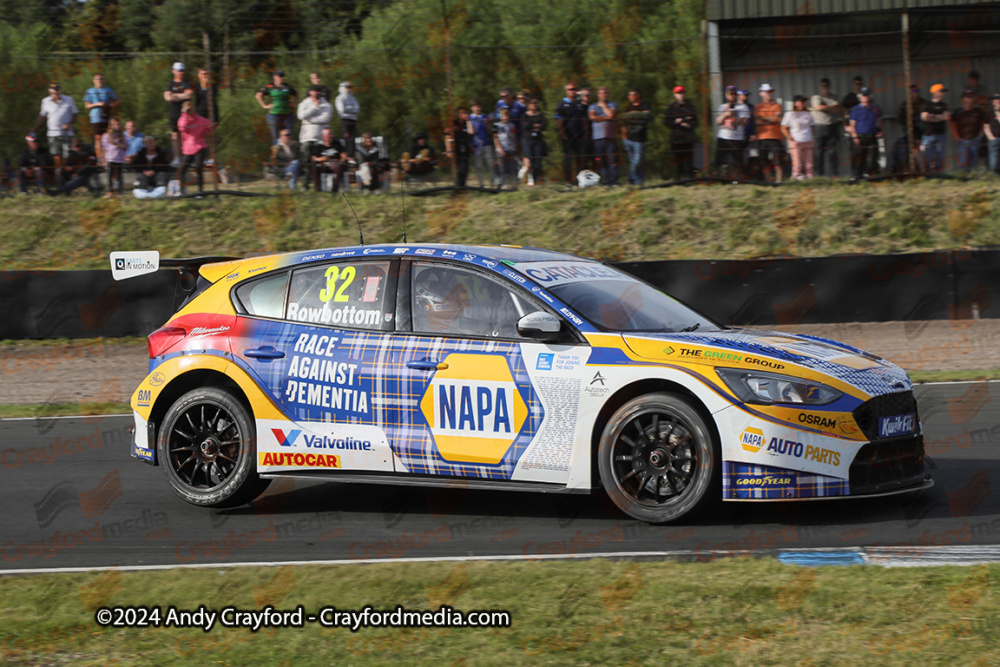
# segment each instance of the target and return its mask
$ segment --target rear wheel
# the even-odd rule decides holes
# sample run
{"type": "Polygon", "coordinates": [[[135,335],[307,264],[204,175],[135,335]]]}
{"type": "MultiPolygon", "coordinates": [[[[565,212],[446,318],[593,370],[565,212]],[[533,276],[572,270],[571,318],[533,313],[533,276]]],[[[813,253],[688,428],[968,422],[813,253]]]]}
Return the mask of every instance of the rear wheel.
{"type": "Polygon", "coordinates": [[[718,496],[721,484],[720,455],[710,430],[698,410],[686,400],[673,394],[657,393],[636,397],[617,410],[605,428],[598,448],[598,466],[603,486],[616,506],[633,518],[652,523],[670,522],[703,508],[718,496]]]}
{"type": "Polygon", "coordinates": [[[251,501],[266,489],[270,480],[263,480],[257,475],[255,461],[256,453],[254,424],[246,408],[230,393],[221,389],[210,387],[192,390],[180,397],[167,411],[158,437],[157,456],[175,493],[188,502],[199,506],[214,507],[236,506],[251,501]]]}

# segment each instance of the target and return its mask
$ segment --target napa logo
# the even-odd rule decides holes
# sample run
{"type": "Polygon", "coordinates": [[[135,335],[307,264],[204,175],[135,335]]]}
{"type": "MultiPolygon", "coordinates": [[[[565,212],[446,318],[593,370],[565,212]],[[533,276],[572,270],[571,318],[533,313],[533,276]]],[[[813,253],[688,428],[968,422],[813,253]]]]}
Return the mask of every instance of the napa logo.
{"type": "Polygon", "coordinates": [[[765,444],[763,433],[759,428],[749,427],[744,430],[740,437],[740,440],[743,450],[753,453],[757,453],[765,444]]]}
{"type": "Polygon", "coordinates": [[[521,430],[527,416],[527,408],[514,381],[505,357],[500,355],[452,354],[442,360],[447,367],[437,372],[420,400],[420,408],[433,434],[435,442],[442,457],[449,462],[495,464],[500,462],[521,430]]]}

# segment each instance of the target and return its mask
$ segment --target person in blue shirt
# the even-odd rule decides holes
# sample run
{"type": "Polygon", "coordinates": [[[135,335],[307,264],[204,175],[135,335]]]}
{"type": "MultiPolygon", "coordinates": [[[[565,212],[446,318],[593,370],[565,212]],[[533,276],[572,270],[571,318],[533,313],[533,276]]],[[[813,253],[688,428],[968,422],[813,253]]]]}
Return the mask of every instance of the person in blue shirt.
{"type": "Polygon", "coordinates": [[[87,90],[84,97],[85,109],[89,111],[89,117],[94,137],[94,144],[99,160],[102,156],[101,139],[107,129],[109,120],[112,114],[112,109],[120,104],[120,100],[112,88],[106,86],[103,75],[99,73],[93,76],[93,86],[87,90]]]}
{"type": "Polygon", "coordinates": [[[125,124],[126,154],[126,162],[131,164],[133,157],[143,149],[145,145],[144,139],[145,135],[141,132],[137,130],[137,123],[133,120],[128,120],[125,124]]]}
{"type": "Polygon", "coordinates": [[[597,102],[588,107],[588,116],[590,121],[597,165],[600,171],[605,186],[615,186],[618,180],[616,136],[617,137],[616,119],[619,109],[618,104],[610,100],[607,86],[602,86],[597,89],[597,102]]]}
{"type": "Polygon", "coordinates": [[[482,113],[482,106],[479,99],[473,99],[470,104],[472,113],[468,116],[473,128],[472,151],[472,159],[477,175],[479,186],[484,187],[495,186],[497,181],[490,121],[489,117],[482,113]]]}
{"type": "Polygon", "coordinates": [[[859,104],[853,107],[850,112],[848,132],[852,138],[852,147],[855,158],[853,166],[855,179],[874,175],[878,169],[878,155],[879,151],[878,140],[883,137],[883,121],[880,109],[872,100],[872,91],[867,87],[863,87],[859,92],[859,104]]]}

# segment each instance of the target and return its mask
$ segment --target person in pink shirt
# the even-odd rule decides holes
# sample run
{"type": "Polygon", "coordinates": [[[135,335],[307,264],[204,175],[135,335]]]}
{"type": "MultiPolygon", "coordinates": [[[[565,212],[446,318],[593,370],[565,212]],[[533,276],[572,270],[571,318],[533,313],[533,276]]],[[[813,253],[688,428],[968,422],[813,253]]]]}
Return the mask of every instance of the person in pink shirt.
{"type": "Polygon", "coordinates": [[[108,192],[106,197],[113,197],[121,193],[123,178],[123,171],[126,161],[127,142],[122,129],[122,123],[119,117],[110,117],[108,124],[108,129],[100,138],[103,157],[108,175],[108,192]],[[116,180],[119,187],[115,188],[116,180]]]}
{"type": "Polygon", "coordinates": [[[189,100],[182,105],[181,115],[177,123],[178,129],[181,136],[181,162],[175,177],[179,182],[183,191],[184,178],[189,167],[194,164],[199,192],[203,192],[203,177],[202,168],[208,153],[208,147],[206,137],[212,132],[212,122],[197,114],[193,105],[189,100]]]}

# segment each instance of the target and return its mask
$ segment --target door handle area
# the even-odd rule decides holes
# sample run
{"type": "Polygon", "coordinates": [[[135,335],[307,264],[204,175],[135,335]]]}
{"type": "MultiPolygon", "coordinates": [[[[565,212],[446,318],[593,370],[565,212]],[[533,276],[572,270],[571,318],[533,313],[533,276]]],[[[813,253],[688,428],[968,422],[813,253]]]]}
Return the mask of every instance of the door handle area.
{"type": "Polygon", "coordinates": [[[440,362],[428,359],[421,360],[412,360],[407,362],[406,367],[426,371],[443,370],[448,369],[448,364],[444,362],[440,362]]]}
{"type": "Polygon", "coordinates": [[[267,360],[279,359],[285,357],[285,353],[271,346],[263,346],[258,348],[246,350],[243,354],[247,357],[258,359],[267,360]]]}

